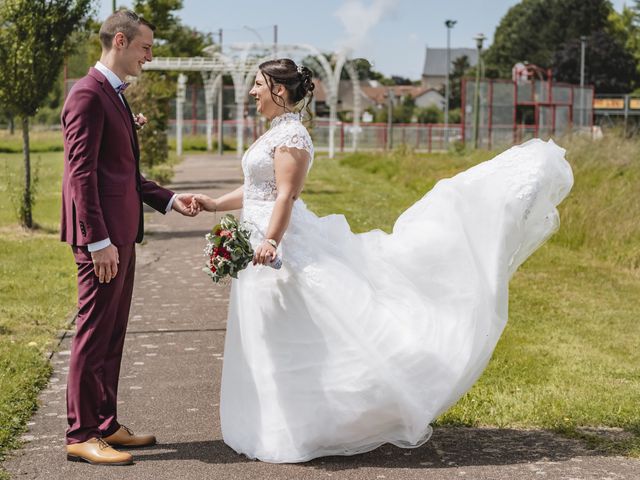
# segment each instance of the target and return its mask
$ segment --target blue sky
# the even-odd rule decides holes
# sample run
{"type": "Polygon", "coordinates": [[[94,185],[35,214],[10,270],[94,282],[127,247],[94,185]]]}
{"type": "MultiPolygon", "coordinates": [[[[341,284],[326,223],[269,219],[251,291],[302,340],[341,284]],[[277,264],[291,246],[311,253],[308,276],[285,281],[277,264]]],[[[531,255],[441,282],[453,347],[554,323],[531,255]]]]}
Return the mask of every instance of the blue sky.
{"type": "MultiPolygon", "coordinates": [[[[200,0],[183,0],[184,7],[178,14],[184,23],[203,31],[211,32],[223,29],[225,43],[272,41],[274,24],[278,24],[278,42],[283,43],[309,43],[323,51],[336,49],[345,44],[354,45],[354,56],[366,58],[374,64],[374,68],[387,75],[395,74],[418,80],[421,74],[426,46],[446,47],[446,29],[443,22],[447,19],[458,20],[451,36],[452,47],[474,47],[473,37],[478,33],[485,33],[490,44],[496,26],[510,7],[517,4],[518,0],[283,0],[238,0],[232,1],[200,0]]],[[[112,0],[100,0],[99,15],[102,20],[111,12],[112,0]]],[[[613,0],[613,5],[620,12],[625,0],[613,0]]],[[[131,6],[131,0],[118,0],[118,6],[131,6]]]]}

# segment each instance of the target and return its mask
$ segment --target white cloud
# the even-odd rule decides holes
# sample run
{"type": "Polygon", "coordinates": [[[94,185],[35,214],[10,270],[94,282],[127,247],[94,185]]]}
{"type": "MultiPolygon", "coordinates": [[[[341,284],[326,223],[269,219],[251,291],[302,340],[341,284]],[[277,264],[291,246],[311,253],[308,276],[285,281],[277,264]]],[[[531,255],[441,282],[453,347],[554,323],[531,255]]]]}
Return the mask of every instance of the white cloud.
{"type": "Polygon", "coordinates": [[[393,10],[399,2],[399,0],[371,0],[369,3],[364,0],[346,0],[338,9],[335,13],[345,29],[348,37],[341,44],[340,46],[351,49],[356,49],[362,47],[367,39],[369,33],[380,21],[385,15],[393,10]]]}

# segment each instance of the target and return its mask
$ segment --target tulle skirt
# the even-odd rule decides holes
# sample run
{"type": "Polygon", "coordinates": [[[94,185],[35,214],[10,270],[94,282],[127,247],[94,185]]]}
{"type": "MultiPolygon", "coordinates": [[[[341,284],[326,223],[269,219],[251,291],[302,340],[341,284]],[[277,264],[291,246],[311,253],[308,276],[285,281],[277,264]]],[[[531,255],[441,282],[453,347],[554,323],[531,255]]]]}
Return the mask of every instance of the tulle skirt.
{"type": "MultiPolygon", "coordinates": [[[[424,444],[431,435],[430,423],[453,404],[473,385],[487,364],[508,318],[508,281],[519,265],[559,227],[557,204],[568,194],[573,182],[572,172],[564,157],[564,150],[550,141],[533,140],[509,150],[450,179],[443,180],[399,217],[390,235],[378,230],[360,234],[352,233],[343,215],[316,216],[299,200],[294,207],[291,222],[279,250],[284,264],[280,270],[249,266],[232,285],[224,358],[220,412],[224,441],[237,452],[268,462],[303,462],[319,456],[360,454],[387,443],[409,448],[424,444]]],[[[259,242],[269,220],[273,202],[246,199],[242,217],[253,226],[252,242],[259,242]]]]}

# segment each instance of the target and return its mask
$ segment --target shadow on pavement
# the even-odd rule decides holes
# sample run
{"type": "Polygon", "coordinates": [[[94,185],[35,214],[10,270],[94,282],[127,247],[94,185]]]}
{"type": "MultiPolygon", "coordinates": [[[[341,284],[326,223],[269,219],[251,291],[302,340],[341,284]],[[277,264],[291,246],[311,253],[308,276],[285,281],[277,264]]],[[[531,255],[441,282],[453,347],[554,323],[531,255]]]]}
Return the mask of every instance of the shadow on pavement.
{"type": "MultiPolygon", "coordinates": [[[[551,462],[563,462],[578,457],[604,454],[602,452],[588,449],[579,441],[562,437],[550,432],[538,430],[482,429],[458,428],[436,428],[431,440],[421,447],[414,449],[402,449],[389,444],[367,453],[348,457],[336,456],[319,458],[301,465],[311,468],[329,471],[339,471],[369,467],[392,468],[446,468],[467,466],[486,466],[513,465],[540,461],[551,462]]],[[[204,441],[165,444],[155,447],[164,450],[135,458],[140,461],[162,460],[167,461],[191,459],[214,464],[245,463],[254,461],[237,454],[221,440],[204,441]]]]}
{"type": "Polygon", "coordinates": [[[207,463],[218,464],[241,463],[249,463],[254,462],[243,455],[239,455],[221,440],[212,440],[208,441],[202,441],[160,444],[156,445],[154,453],[140,455],[136,456],[136,462],[153,461],[196,460],[207,463]]]}
{"type": "Polygon", "coordinates": [[[411,450],[403,449],[390,445],[386,445],[375,451],[361,455],[347,458],[333,457],[315,460],[311,463],[327,470],[335,471],[366,467],[407,468],[438,468],[513,465],[542,461],[549,462],[564,462],[576,457],[603,454],[594,450],[589,450],[579,441],[565,438],[551,432],[539,430],[522,430],[479,428],[435,428],[431,440],[421,447],[411,450]]]}

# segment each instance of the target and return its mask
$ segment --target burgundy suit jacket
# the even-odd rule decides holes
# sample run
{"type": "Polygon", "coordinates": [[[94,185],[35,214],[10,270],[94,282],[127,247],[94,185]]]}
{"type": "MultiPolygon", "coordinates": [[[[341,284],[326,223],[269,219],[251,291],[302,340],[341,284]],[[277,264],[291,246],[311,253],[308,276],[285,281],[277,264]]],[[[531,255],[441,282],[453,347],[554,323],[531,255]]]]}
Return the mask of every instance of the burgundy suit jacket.
{"type": "Polygon", "coordinates": [[[164,213],[173,193],[142,177],[139,170],[139,152],[138,141],[131,114],[104,75],[92,67],[88,74],[74,85],[65,102],[61,117],[64,140],[65,160],[62,193],[61,240],[76,246],[83,246],[109,238],[115,246],[141,242],[143,235],[143,201],[159,212],[164,213]]]}

